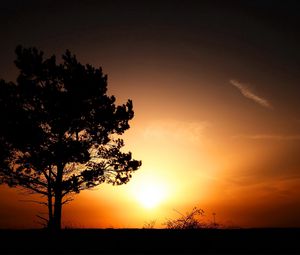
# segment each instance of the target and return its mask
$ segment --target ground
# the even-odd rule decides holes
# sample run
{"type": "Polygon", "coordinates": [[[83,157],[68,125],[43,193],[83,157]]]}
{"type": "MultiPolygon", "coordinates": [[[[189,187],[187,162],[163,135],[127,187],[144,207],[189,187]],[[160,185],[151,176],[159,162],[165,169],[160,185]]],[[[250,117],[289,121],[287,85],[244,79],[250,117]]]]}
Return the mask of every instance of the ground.
{"type": "Polygon", "coordinates": [[[178,230],[156,229],[66,229],[58,233],[50,233],[45,230],[0,230],[1,249],[0,254],[110,254],[300,254],[300,247],[297,243],[300,235],[300,229],[222,229],[178,230]]]}

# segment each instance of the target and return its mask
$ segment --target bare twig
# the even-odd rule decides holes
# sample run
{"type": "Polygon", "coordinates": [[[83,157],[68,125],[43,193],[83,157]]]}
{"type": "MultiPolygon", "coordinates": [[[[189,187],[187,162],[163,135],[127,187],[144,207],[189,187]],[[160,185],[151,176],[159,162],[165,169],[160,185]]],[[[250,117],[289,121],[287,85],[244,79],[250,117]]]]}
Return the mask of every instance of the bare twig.
{"type": "Polygon", "coordinates": [[[46,202],[42,202],[34,200],[18,200],[21,202],[28,202],[35,203],[43,205],[46,205],[47,207],[47,203],[46,202]]]}

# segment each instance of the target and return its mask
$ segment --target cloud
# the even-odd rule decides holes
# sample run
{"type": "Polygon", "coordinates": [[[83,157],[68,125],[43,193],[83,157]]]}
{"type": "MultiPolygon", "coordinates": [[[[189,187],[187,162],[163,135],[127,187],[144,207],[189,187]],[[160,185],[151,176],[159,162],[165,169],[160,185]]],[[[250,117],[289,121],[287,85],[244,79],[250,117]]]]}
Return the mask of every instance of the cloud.
{"type": "Polygon", "coordinates": [[[273,107],[269,101],[263,98],[256,95],[244,84],[236,80],[230,80],[230,83],[240,91],[242,95],[251,100],[252,100],[258,104],[264,107],[269,109],[273,109],[273,107]]]}
{"type": "Polygon", "coordinates": [[[168,138],[174,141],[175,140],[190,141],[188,142],[197,143],[203,136],[203,130],[210,124],[206,121],[200,122],[191,122],[172,120],[158,120],[153,122],[146,127],[144,131],[144,136],[148,138],[155,139],[163,139],[168,138]]]}
{"type": "Polygon", "coordinates": [[[300,134],[292,135],[283,135],[263,134],[257,134],[253,135],[237,135],[232,138],[241,138],[257,140],[291,140],[289,141],[296,140],[300,140],[300,134]]]}

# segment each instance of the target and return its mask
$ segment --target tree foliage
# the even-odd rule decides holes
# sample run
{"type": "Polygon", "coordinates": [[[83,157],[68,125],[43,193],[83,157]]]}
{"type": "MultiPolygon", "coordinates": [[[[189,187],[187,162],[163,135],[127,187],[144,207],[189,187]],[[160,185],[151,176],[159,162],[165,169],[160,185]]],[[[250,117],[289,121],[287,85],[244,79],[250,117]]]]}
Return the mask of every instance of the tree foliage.
{"type": "Polygon", "coordinates": [[[61,63],[57,63],[55,55],[45,59],[43,52],[35,48],[25,48],[18,46],[15,51],[17,56],[15,64],[19,71],[16,83],[0,80],[0,114],[1,118],[0,133],[0,183],[5,183],[12,187],[22,187],[34,193],[40,194],[47,198],[48,214],[48,226],[57,229],[61,228],[61,207],[70,195],[78,193],[82,190],[92,188],[105,182],[117,185],[126,183],[130,180],[133,171],[137,170],[141,165],[141,161],[133,160],[130,152],[123,152],[124,141],[119,137],[130,127],[129,122],[134,116],[132,100],[128,100],[125,104],[116,105],[116,97],[107,95],[107,76],[103,74],[102,69],[80,63],[75,56],[68,50],[63,54],[61,63]]]}

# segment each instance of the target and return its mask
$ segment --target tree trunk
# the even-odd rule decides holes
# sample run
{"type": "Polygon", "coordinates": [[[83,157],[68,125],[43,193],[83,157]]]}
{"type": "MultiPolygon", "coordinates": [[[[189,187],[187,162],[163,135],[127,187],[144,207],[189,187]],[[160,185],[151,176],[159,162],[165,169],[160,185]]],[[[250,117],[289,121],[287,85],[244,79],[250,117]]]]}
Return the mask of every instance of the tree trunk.
{"type": "Polygon", "coordinates": [[[62,164],[58,164],[57,167],[57,173],[55,187],[55,195],[54,208],[53,227],[54,230],[57,231],[61,229],[61,225],[62,209],[62,182],[63,170],[63,166],[62,164]]]}
{"type": "Polygon", "coordinates": [[[47,189],[48,197],[48,225],[48,229],[52,229],[53,227],[53,211],[52,194],[52,184],[51,177],[52,179],[51,172],[51,165],[49,169],[48,184],[48,191],[47,189]]]}
{"type": "Polygon", "coordinates": [[[61,229],[61,225],[62,207],[62,199],[61,192],[58,192],[58,194],[55,194],[54,214],[52,225],[53,229],[55,230],[59,230],[61,229]]]}
{"type": "Polygon", "coordinates": [[[48,190],[48,227],[47,225],[48,229],[52,229],[53,225],[53,213],[52,196],[50,192],[50,195],[48,190]]]}

